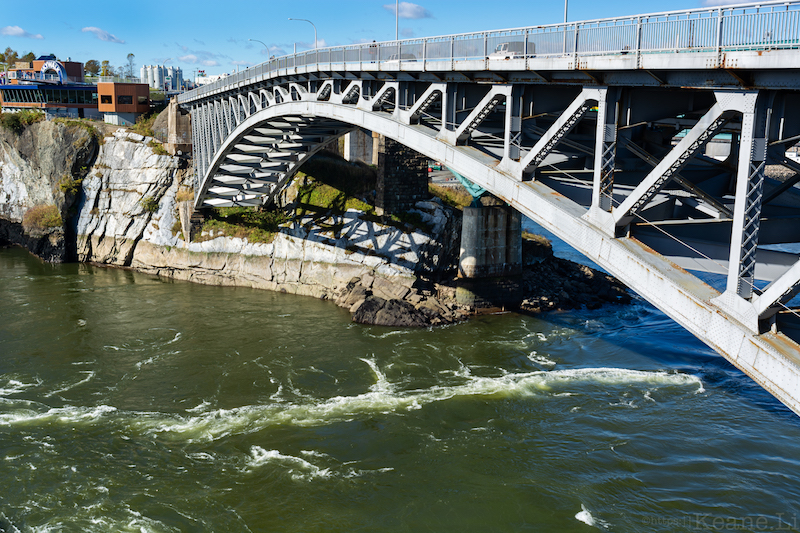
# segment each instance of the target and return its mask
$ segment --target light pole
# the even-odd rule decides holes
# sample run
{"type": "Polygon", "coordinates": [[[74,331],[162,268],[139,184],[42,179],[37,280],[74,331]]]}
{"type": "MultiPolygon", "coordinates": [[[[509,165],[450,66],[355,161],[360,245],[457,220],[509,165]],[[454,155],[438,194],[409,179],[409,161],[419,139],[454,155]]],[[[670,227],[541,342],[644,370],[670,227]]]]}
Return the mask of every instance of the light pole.
{"type": "Polygon", "coordinates": [[[314,49],[318,48],[317,47],[317,30],[315,25],[309,20],[305,19],[290,18],[287,20],[294,21],[303,21],[307,22],[313,26],[314,30],[314,36],[315,34],[314,41],[314,49]]]}
{"type": "Polygon", "coordinates": [[[267,51],[267,55],[269,55],[269,49],[267,45],[263,42],[259,40],[252,39],[248,39],[248,41],[258,42],[262,44],[265,48],[267,51]]]}
{"type": "Polygon", "coordinates": [[[564,22],[566,25],[567,21],[568,5],[568,0],[565,0],[564,5],[564,22]]]}
{"type": "Polygon", "coordinates": [[[399,40],[399,0],[396,0],[396,41],[399,40]]]}

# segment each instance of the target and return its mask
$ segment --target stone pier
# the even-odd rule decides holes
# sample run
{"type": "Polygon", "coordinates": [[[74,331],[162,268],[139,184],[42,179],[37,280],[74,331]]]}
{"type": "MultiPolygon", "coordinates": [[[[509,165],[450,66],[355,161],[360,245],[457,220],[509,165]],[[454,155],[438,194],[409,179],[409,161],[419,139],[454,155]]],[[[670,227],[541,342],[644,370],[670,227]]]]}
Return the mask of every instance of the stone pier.
{"type": "Polygon", "coordinates": [[[522,261],[521,214],[493,197],[484,197],[478,206],[465,207],[463,213],[461,244],[458,272],[458,284],[456,296],[458,303],[476,309],[516,307],[522,301],[522,261]]]}

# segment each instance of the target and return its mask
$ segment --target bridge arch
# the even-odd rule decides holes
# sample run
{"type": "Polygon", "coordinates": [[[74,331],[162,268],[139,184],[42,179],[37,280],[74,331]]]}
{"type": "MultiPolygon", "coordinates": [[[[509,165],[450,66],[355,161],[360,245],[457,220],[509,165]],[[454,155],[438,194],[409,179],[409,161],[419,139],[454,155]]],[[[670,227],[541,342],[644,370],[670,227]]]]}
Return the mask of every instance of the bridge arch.
{"type": "MultiPolygon", "coordinates": [[[[786,305],[800,290],[800,261],[796,252],[774,249],[774,245],[800,243],[800,163],[788,159],[784,149],[800,137],[797,40],[788,40],[778,48],[767,36],[742,48],[726,41],[722,30],[736,27],[748,6],[734,6],[729,10],[713,9],[716,48],[660,46],[645,39],[621,51],[614,41],[575,40],[574,48],[542,52],[541,39],[567,28],[523,28],[524,53],[500,61],[488,55],[487,44],[503,32],[479,33],[465,49],[462,36],[436,37],[420,43],[404,42],[317,50],[271,61],[178,98],[192,109],[197,171],[196,205],[257,205],[268,202],[314,151],[355,127],[374,131],[444,163],[542,225],[613,274],[764,386],[794,411],[800,414],[800,311],[786,305]],[[727,287],[719,292],[679,267],[727,274],[727,287]],[[230,96],[257,92],[257,111],[236,115],[230,96]],[[730,156],[723,160],[704,149],[717,134],[729,137],[730,156]],[[782,183],[765,175],[766,163],[780,165],[795,174],[782,183]],[[772,282],[765,289],[753,290],[753,277],[772,282]],[[377,48],[393,53],[374,55],[377,48]]],[[[664,24],[661,18],[638,17],[629,21],[642,29],[664,24]]],[[[577,23],[569,31],[591,36],[595,23],[577,23]]],[[[793,0],[787,18],[800,8],[800,0],[793,0]]],[[[606,36],[606,20],[598,23],[606,36]]]]}

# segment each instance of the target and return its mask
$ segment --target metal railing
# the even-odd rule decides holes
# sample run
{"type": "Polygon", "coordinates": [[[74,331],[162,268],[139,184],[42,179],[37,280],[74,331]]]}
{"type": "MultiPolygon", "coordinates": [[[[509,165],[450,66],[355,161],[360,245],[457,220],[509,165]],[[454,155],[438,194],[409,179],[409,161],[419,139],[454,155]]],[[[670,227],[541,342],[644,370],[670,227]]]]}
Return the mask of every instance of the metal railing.
{"type": "Polygon", "coordinates": [[[245,81],[300,67],[314,66],[379,64],[381,68],[399,68],[400,64],[419,63],[423,69],[429,64],[439,70],[444,62],[486,60],[499,45],[509,42],[508,49],[514,49],[514,58],[553,57],[575,57],[635,53],[639,54],[786,49],[800,49],[800,0],[789,0],[640,15],[627,17],[416,39],[362,44],[315,49],[275,58],[179,96],[180,103],[238,86],[245,81]]]}

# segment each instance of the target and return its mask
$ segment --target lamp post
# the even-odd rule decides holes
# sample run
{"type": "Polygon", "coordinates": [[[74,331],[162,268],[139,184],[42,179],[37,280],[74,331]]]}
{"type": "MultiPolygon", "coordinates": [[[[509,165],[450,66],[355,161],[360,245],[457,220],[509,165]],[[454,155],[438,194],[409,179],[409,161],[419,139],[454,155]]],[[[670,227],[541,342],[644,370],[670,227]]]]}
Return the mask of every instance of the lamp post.
{"type": "Polygon", "coordinates": [[[314,36],[315,34],[314,41],[314,49],[318,48],[317,47],[317,30],[315,25],[309,20],[305,19],[290,18],[287,20],[294,21],[303,21],[307,22],[313,26],[314,30],[314,36]]]}
{"type": "Polygon", "coordinates": [[[567,21],[568,5],[568,0],[565,0],[564,5],[564,22],[566,25],[567,21]]]}
{"type": "Polygon", "coordinates": [[[267,55],[269,55],[269,49],[267,45],[262,41],[254,39],[248,39],[248,41],[258,42],[262,44],[265,48],[267,52],[267,55]]]}
{"type": "Polygon", "coordinates": [[[399,40],[399,0],[396,0],[396,41],[399,40]]]}

